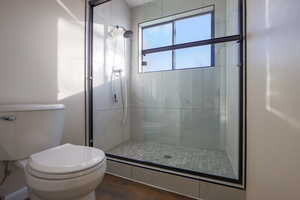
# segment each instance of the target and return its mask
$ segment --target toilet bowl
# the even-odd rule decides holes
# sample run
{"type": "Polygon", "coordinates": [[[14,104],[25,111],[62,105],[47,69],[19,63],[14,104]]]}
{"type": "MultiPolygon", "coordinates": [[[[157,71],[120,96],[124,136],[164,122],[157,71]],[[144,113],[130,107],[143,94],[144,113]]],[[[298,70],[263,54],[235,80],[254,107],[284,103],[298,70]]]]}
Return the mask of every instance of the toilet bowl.
{"type": "Polygon", "coordinates": [[[30,200],[95,200],[95,189],[102,182],[106,167],[106,160],[104,152],[95,148],[69,144],[65,144],[31,155],[25,168],[26,179],[29,190],[30,200]]]}

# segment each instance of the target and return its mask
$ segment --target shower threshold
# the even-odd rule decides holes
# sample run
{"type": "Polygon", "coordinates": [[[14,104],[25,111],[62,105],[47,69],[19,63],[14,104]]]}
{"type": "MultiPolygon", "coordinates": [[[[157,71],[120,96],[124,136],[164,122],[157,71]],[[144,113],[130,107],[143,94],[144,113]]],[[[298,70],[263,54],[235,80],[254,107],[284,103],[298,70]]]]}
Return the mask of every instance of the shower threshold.
{"type": "Polygon", "coordinates": [[[108,154],[120,157],[141,161],[149,162],[165,166],[197,172],[205,174],[233,179],[237,178],[234,172],[231,164],[229,159],[227,155],[224,151],[216,150],[204,149],[192,148],[180,146],[150,142],[131,141],[127,141],[119,145],[107,152],[108,154]]]}

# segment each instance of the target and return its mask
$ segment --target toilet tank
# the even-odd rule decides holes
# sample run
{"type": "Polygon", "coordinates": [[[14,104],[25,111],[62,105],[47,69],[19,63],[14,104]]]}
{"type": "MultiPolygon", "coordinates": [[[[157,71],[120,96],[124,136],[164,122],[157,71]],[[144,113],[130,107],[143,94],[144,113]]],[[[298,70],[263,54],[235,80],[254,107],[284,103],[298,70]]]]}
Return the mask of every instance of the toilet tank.
{"type": "Polygon", "coordinates": [[[58,104],[56,105],[0,105],[0,161],[7,160],[18,160],[27,158],[32,154],[42,151],[46,149],[60,145],[63,133],[64,125],[64,105],[58,104]]]}

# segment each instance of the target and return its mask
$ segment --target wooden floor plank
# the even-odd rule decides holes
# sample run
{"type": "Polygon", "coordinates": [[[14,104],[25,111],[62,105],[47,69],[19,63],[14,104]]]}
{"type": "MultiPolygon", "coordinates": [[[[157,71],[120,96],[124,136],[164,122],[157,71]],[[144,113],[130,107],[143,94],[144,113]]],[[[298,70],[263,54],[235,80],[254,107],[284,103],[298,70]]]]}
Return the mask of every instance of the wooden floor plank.
{"type": "Polygon", "coordinates": [[[124,179],[110,175],[105,175],[104,179],[102,183],[96,191],[97,200],[192,200],[192,199],[172,193],[164,191],[154,188],[141,184],[137,183],[124,179]]]}

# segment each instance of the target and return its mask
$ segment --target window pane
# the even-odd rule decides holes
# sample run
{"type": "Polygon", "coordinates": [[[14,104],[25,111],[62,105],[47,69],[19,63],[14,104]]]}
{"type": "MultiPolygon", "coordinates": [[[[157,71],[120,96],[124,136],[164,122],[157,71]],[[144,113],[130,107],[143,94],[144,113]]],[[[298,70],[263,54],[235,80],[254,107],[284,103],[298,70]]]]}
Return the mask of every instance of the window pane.
{"type": "Polygon", "coordinates": [[[177,45],[178,44],[197,41],[211,39],[212,31],[212,13],[202,15],[175,21],[176,33],[175,40],[177,45]]]}
{"type": "Polygon", "coordinates": [[[142,65],[143,69],[143,72],[151,72],[156,71],[171,70],[172,68],[172,51],[164,51],[166,52],[162,52],[156,53],[148,54],[145,56],[143,56],[143,64],[145,65],[142,65]]]}
{"type": "Polygon", "coordinates": [[[212,54],[211,45],[194,47],[191,48],[179,49],[175,51],[175,69],[183,69],[190,68],[203,67],[207,67],[212,65],[211,61],[212,57],[211,58],[212,54]]]}
{"type": "Polygon", "coordinates": [[[165,24],[151,27],[143,29],[143,49],[157,48],[160,47],[165,46],[172,45],[172,23],[167,23],[169,24],[165,24]]]}

